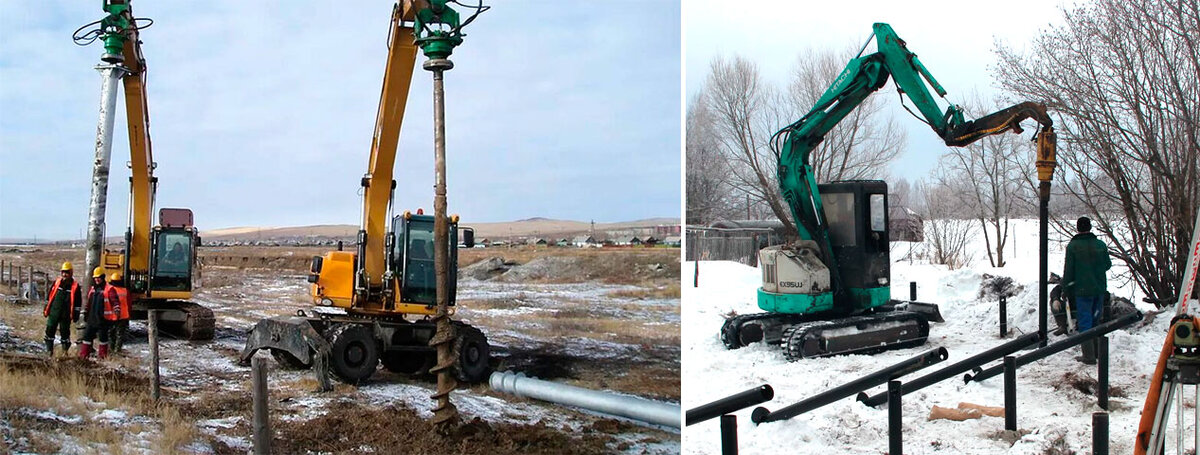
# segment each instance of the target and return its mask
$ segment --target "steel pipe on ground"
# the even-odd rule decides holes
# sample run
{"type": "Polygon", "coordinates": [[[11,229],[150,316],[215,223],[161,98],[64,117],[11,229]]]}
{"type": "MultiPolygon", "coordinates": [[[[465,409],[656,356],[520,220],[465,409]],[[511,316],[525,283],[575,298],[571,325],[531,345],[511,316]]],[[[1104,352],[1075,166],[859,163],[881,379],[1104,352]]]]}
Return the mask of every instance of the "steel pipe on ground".
{"type": "Polygon", "coordinates": [[[690,426],[719,416],[737,411],[772,399],[774,395],[773,388],[769,385],[765,384],[758,387],[741,392],[691,409],[686,412],[686,425],[690,426]]]}
{"type": "MultiPolygon", "coordinates": [[[[1039,342],[1040,336],[1036,333],[1030,333],[958,362],[940,370],[902,384],[902,393],[907,394],[924,388],[949,378],[963,373],[982,364],[998,359],[1031,345],[1039,342]]],[[[857,400],[869,406],[875,407],[887,402],[887,392],[882,392],[871,397],[864,392],[858,394],[857,400]]]]}
{"type": "Polygon", "coordinates": [[[771,422],[789,419],[829,404],[867,389],[887,382],[942,361],[948,358],[948,351],[944,348],[937,348],[925,352],[855,380],[806,399],[773,412],[764,407],[755,408],[750,419],[756,423],[771,422]]]}
{"type": "MultiPolygon", "coordinates": [[[[1141,319],[1143,315],[1139,312],[1133,312],[1122,316],[1116,319],[1097,326],[1084,332],[1080,332],[1016,358],[1016,364],[1018,368],[1071,348],[1084,342],[1100,337],[1129,325],[1141,319]]],[[[1003,373],[1003,365],[998,365],[979,371],[973,375],[964,375],[964,382],[979,381],[985,380],[1003,373]]]]}
{"type": "Polygon", "coordinates": [[[497,391],[590,410],[670,427],[680,428],[680,406],[636,397],[598,391],[527,377],[522,373],[496,372],[489,377],[490,387],[497,391]]]}

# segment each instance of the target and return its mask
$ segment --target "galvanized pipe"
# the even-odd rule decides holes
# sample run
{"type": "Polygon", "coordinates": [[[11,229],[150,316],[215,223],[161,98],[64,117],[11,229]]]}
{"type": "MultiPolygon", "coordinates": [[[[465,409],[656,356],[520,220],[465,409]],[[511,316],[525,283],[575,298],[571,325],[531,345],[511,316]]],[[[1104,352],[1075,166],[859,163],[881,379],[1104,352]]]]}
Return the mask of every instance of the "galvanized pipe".
{"type": "MultiPolygon", "coordinates": [[[[982,364],[995,360],[1029,346],[1038,342],[1040,338],[1037,333],[1030,333],[998,346],[970,357],[937,371],[926,375],[903,384],[903,393],[907,394],[924,388],[946,379],[963,373],[982,364]]],[[[871,407],[881,405],[887,401],[886,391],[870,397],[864,392],[858,394],[857,400],[871,407]]]]}
{"type": "Polygon", "coordinates": [[[95,159],[93,165],[93,176],[89,207],[88,229],[86,243],[86,267],[85,272],[89,278],[82,280],[85,284],[83,291],[86,295],[92,284],[90,277],[92,270],[100,265],[104,242],[104,236],[106,205],[117,94],[117,83],[126,71],[123,67],[113,64],[103,64],[96,67],[102,78],[100,113],[95,145],[95,159]]]}
{"type": "Polygon", "coordinates": [[[741,392],[691,409],[686,412],[686,425],[690,426],[710,419],[737,411],[772,399],[774,395],[773,388],[769,385],[765,384],[758,387],[741,392]]]}
{"type": "Polygon", "coordinates": [[[526,377],[523,373],[495,372],[488,378],[492,390],[580,408],[670,427],[680,428],[680,406],[636,397],[598,391],[526,377]]]}
{"type": "Polygon", "coordinates": [[[771,422],[789,419],[829,404],[841,399],[855,394],[931,365],[938,363],[948,358],[948,351],[944,348],[935,348],[880,370],[780,409],[773,412],[764,407],[755,408],[750,419],[756,423],[771,422]]]}
{"type": "MultiPolygon", "coordinates": [[[[1107,334],[1131,324],[1141,319],[1142,315],[1140,312],[1134,312],[1084,331],[1075,334],[1051,344],[1021,356],[1016,359],[1017,366],[1020,367],[1068,349],[1082,343],[1107,334]]],[[[986,380],[1003,372],[1003,365],[998,365],[980,371],[973,375],[964,375],[964,382],[979,381],[986,380]]]]}

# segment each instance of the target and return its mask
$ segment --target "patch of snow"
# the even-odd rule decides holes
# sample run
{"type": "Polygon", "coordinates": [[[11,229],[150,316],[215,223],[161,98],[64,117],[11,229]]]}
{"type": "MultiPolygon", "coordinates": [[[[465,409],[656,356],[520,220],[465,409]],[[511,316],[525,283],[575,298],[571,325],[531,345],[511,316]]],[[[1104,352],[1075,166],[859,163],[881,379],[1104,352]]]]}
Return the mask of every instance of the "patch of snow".
{"type": "MultiPolygon", "coordinates": [[[[892,297],[907,298],[909,281],[918,282],[918,301],[938,304],[947,322],[931,324],[929,340],[924,346],[867,356],[853,355],[787,362],[777,346],[758,344],[735,350],[726,350],[717,336],[726,315],[757,313],[756,291],[761,281],[760,269],[732,262],[706,261],[699,263],[699,288],[691,285],[696,262],[685,263],[682,312],[687,323],[681,327],[683,409],[689,409],[762,384],[771,384],[776,398],[762,405],[773,411],[933,348],[945,347],[951,356],[947,361],[901,378],[908,381],[1037,329],[1038,271],[1036,220],[1016,220],[1014,251],[1006,251],[1007,266],[995,269],[988,264],[981,237],[968,249],[979,252],[973,265],[957,270],[917,261],[895,261],[892,266],[892,297]],[[998,332],[998,301],[979,299],[979,288],[985,274],[1011,277],[1024,290],[1008,300],[1010,337],[1001,339],[998,332]]],[[[1030,431],[1011,445],[998,436],[1004,427],[1004,419],[991,417],[959,422],[926,420],[932,406],[955,407],[961,402],[1003,407],[1003,378],[967,384],[954,377],[903,397],[904,447],[909,454],[981,454],[1004,453],[1041,454],[1056,446],[1077,453],[1091,452],[1091,413],[1099,410],[1095,397],[1063,383],[1066,374],[1095,379],[1097,367],[1082,365],[1073,359],[1080,350],[1072,349],[1020,368],[1018,372],[1018,427],[1030,431]]],[[[739,411],[739,445],[743,453],[773,453],[784,447],[793,453],[878,454],[887,449],[887,408],[868,408],[850,397],[786,421],[752,425],[750,417],[753,407],[739,411]]],[[[1131,453],[1141,409],[1170,318],[1160,316],[1148,325],[1110,333],[1110,385],[1124,390],[1126,397],[1110,397],[1111,453],[1131,453]]],[[[694,454],[720,454],[719,423],[716,419],[683,429],[683,453],[694,454]]],[[[1135,285],[1114,278],[1125,271],[1116,263],[1109,273],[1109,290],[1147,310],[1135,285]]],[[[1061,273],[1066,242],[1062,238],[1050,241],[1049,271],[1061,273]]],[[[866,392],[874,394],[887,388],[880,386],[866,392]]]]}

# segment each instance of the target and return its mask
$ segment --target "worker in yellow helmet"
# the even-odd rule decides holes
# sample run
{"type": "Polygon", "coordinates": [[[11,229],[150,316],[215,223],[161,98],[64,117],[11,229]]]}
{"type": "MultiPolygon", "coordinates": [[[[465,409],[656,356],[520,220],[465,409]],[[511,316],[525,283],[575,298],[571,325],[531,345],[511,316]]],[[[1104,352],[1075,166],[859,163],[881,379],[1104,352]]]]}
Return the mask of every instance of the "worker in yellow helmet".
{"type": "Polygon", "coordinates": [[[83,311],[87,326],[81,342],[81,349],[79,355],[81,359],[87,358],[92,352],[92,340],[98,337],[99,341],[96,351],[100,359],[106,359],[108,352],[108,343],[111,326],[117,319],[120,304],[118,294],[106,285],[103,267],[96,267],[93,271],[93,282],[85,301],[83,311]]]}
{"type": "Polygon", "coordinates": [[[120,306],[117,312],[117,319],[112,325],[109,338],[112,352],[117,353],[121,351],[123,347],[123,342],[128,330],[130,315],[130,303],[128,291],[124,285],[122,273],[118,272],[114,272],[109,277],[108,287],[117,294],[120,306]]]}
{"type": "Polygon", "coordinates": [[[79,320],[78,307],[83,300],[79,284],[73,278],[73,265],[69,262],[64,262],[60,268],[60,276],[50,287],[48,291],[48,299],[44,309],[43,314],[47,319],[44,341],[48,353],[52,356],[53,350],[54,332],[57,330],[64,355],[70,349],[70,323],[79,320]]]}

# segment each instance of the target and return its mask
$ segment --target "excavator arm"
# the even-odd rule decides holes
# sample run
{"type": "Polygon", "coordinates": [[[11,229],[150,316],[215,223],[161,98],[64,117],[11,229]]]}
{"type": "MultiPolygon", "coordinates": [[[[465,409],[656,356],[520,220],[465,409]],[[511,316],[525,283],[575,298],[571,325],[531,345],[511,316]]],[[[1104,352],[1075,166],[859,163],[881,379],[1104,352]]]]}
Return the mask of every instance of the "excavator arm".
{"type": "Polygon", "coordinates": [[[363,216],[359,233],[355,282],[355,294],[357,302],[381,302],[385,300],[371,297],[391,291],[391,278],[397,271],[391,270],[388,255],[392,251],[391,242],[395,241],[386,233],[395,185],[393,178],[396,152],[403,118],[415,65],[417,49],[411,23],[407,22],[415,15],[410,4],[397,4],[393,10],[389,32],[388,54],[370,154],[368,171],[361,180],[363,188],[363,216]]]}
{"type": "Polygon", "coordinates": [[[810,163],[810,154],[831,130],[869,95],[883,87],[891,76],[899,91],[912,101],[927,124],[950,146],[966,146],[981,138],[1008,131],[1021,132],[1020,122],[1033,117],[1042,127],[1039,136],[1039,180],[1048,181],[1051,173],[1042,171],[1046,166],[1053,170],[1053,123],[1042,103],[1024,102],[974,120],[965,120],[961,107],[950,105],[943,113],[930,91],[930,87],[941,97],[947,93],[887,23],[877,23],[873,25],[878,52],[853,59],[807,114],[775,134],[771,144],[778,144],[779,154],[777,173],[782,196],[791,209],[801,239],[816,241],[831,272],[831,279],[835,294],[842,288],[816,178],[810,163]]]}
{"type": "MultiPolygon", "coordinates": [[[[127,71],[123,77],[126,112],[130,151],[130,210],[129,225],[126,234],[126,249],[123,276],[130,287],[148,289],[151,248],[151,235],[154,198],[157,181],[153,174],[154,164],[149,129],[149,117],[146,92],[146,62],[141,49],[137,27],[130,27],[122,47],[122,53],[127,71]]],[[[127,9],[126,14],[132,15],[132,11],[127,9]]]]}

